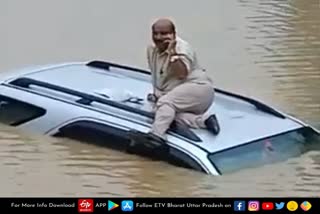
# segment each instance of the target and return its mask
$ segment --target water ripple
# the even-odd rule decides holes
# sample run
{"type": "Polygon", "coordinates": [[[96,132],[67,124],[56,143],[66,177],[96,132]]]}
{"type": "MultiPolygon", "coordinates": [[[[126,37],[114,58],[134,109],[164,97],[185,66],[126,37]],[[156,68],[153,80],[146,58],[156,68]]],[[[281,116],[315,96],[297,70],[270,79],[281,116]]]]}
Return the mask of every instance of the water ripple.
{"type": "MultiPolygon", "coordinates": [[[[320,191],[320,151],[313,151],[285,162],[246,170],[218,177],[206,175],[194,171],[176,167],[160,161],[152,161],[136,156],[70,140],[28,135],[8,126],[0,126],[0,144],[1,196],[67,196],[74,197],[88,195],[92,197],[121,196],[142,196],[221,197],[318,196],[320,191]]],[[[234,89],[239,93],[243,92],[254,97],[261,96],[262,99],[276,107],[320,127],[320,10],[318,0],[271,0],[207,1],[202,4],[195,3],[185,5],[187,9],[179,10],[180,5],[165,0],[164,5],[170,4],[178,19],[186,22],[180,26],[187,32],[198,32],[189,37],[199,49],[199,53],[206,64],[217,83],[234,89]],[[194,17],[189,15],[196,5],[201,12],[201,16],[194,17]],[[217,9],[217,13],[212,13],[212,8],[217,9]]],[[[5,16],[1,16],[0,22],[10,23],[2,35],[11,35],[4,39],[0,39],[0,46],[11,48],[0,53],[4,63],[1,68],[29,63],[58,61],[73,57],[88,58],[120,55],[121,61],[130,60],[134,57],[139,58],[145,62],[144,50],[142,55],[129,51],[121,51],[129,45],[131,50],[140,50],[145,43],[145,37],[141,36],[134,37],[135,32],[145,32],[144,23],[139,30],[137,23],[142,23],[146,20],[145,13],[135,13],[143,6],[153,6],[149,1],[135,2],[127,12],[129,17],[137,17],[132,21],[122,16],[117,19],[120,27],[129,23],[129,27],[121,27],[120,31],[106,32],[100,24],[90,25],[91,31],[83,29],[84,22],[105,24],[115,14],[104,13],[103,9],[111,5],[106,1],[101,1],[95,10],[102,10],[99,16],[89,14],[83,21],[83,14],[87,9],[89,3],[79,2],[77,9],[65,1],[54,1],[40,5],[31,0],[26,3],[10,0],[5,2],[5,8],[5,16]],[[41,21],[32,13],[39,6],[43,14],[41,21]],[[44,34],[38,35],[39,27],[51,26],[43,30],[44,34]],[[90,40],[90,46],[82,42],[93,36],[92,31],[95,38],[90,40]],[[61,16],[56,16],[55,9],[59,9],[61,16]],[[24,23],[30,29],[25,33],[24,23]],[[74,9],[71,18],[69,7],[74,9]],[[122,42],[113,42],[113,38],[122,42]],[[61,44],[57,50],[55,44],[61,44]],[[21,16],[25,19],[16,19],[21,16]],[[44,49],[51,50],[45,53],[44,49]]],[[[114,1],[113,5],[114,11],[123,9],[123,5],[114,1]]]]}

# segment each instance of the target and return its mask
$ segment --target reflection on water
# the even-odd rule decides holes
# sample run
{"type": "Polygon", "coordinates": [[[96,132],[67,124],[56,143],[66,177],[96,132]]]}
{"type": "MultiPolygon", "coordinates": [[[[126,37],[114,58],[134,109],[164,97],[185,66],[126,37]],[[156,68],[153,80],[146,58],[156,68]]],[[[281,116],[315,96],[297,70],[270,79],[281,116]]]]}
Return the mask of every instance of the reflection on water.
{"type": "MultiPolygon", "coordinates": [[[[184,11],[179,10],[180,5],[166,0],[157,9],[148,1],[139,1],[124,8],[121,1],[112,2],[114,8],[106,13],[105,8],[110,8],[111,3],[107,1],[98,1],[93,4],[86,1],[79,1],[77,7],[64,1],[43,2],[39,0],[32,0],[25,2],[14,0],[6,0],[0,2],[0,24],[5,27],[1,29],[0,46],[5,48],[0,53],[0,70],[22,67],[28,65],[69,60],[78,60],[100,58],[141,65],[145,64],[144,48],[150,32],[145,27],[156,16],[173,14],[179,25],[178,30],[197,47],[202,62],[215,80],[216,85],[238,91],[261,99],[312,124],[320,124],[320,9],[317,0],[300,0],[288,1],[268,0],[264,1],[240,0],[234,3],[227,1],[221,2],[205,1],[198,6],[196,2],[186,3],[184,11]],[[202,12],[195,17],[189,15],[195,9],[202,12]],[[142,8],[147,9],[140,13],[142,8]],[[173,8],[168,8],[169,3],[173,8]]],[[[143,158],[69,140],[51,138],[24,133],[10,127],[0,126],[0,167],[2,179],[0,184],[1,196],[81,196],[85,195],[96,196],[273,196],[318,196],[320,189],[320,152],[313,151],[281,163],[250,169],[219,177],[215,177],[185,169],[175,167],[162,162],[150,161],[143,158]]]]}
{"type": "Polygon", "coordinates": [[[249,52],[255,59],[255,63],[262,67],[264,72],[268,72],[275,81],[272,91],[281,107],[291,113],[310,122],[315,123],[319,121],[320,115],[320,97],[319,93],[320,89],[320,15],[319,0],[309,1],[297,0],[289,2],[285,1],[242,1],[243,6],[250,9],[250,14],[246,16],[248,21],[247,28],[247,38],[250,42],[249,52]]]}
{"type": "Polygon", "coordinates": [[[250,169],[220,177],[215,177],[186,169],[170,166],[163,162],[151,161],[131,155],[121,153],[73,141],[66,141],[38,136],[29,136],[24,133],[18,133],[14,130],[6,127],[1,128],[0,152],[1,160],[0,167],[5,181],[0,184],[2,196],[55,196],[63,195],[68,196],[77,196],[90,195],[99,197],[108,196],[218,196],[274,196],[316,196],[320,190],[319,171],[320,160],[318,152],[310,152],[300,157],[275,165],[269,165],[256,169],[250,169]]]}

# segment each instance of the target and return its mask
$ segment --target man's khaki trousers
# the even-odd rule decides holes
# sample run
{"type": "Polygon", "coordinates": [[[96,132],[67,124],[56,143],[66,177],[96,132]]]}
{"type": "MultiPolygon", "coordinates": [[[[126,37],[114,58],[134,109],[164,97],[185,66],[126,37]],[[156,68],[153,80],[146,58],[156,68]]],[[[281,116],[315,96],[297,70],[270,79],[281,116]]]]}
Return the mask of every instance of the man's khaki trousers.
{"type": "Polygon", "coordinates": [[[175,89],[160,97],[156,104],[155,114],[155,118],[154,122],[152,126],[151,132],[163,138],[166,138],[165,134],[172,122],[175,120],[179,123],[180,122],[184,123],[193,128],[206,128],[204,121],[210,116],[205,114],[208,109],[211,105],[214,99],[214,90],[211,84],[190,83],[184,83],[174,88],[175,89]]]}

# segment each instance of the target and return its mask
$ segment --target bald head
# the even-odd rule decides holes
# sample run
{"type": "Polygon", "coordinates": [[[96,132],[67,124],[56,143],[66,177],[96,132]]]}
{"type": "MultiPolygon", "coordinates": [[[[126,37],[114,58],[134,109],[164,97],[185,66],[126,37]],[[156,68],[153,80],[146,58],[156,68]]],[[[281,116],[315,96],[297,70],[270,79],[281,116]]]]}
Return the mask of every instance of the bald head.
{"type": "Polygon", "coordinates": [[[169,19],[165,18],[161,18],[154,22],[154,24],[152,26],[152,30],[154,30],[158,28],[165,29],[163,28],[167,29],[170,29],[171,33],[175,33],[175,26],[173,22],[169,19]]]}
{"type": "Polygon", "coordinates": [[[174,23],[171,20],[163,18],[162,19],[158,19],[152,26],[152,37],[155,44],[158,48],[160,51],[164,51],[168,47],[169,41],[174,40],[176,37],[175,27],[174,23]]]}

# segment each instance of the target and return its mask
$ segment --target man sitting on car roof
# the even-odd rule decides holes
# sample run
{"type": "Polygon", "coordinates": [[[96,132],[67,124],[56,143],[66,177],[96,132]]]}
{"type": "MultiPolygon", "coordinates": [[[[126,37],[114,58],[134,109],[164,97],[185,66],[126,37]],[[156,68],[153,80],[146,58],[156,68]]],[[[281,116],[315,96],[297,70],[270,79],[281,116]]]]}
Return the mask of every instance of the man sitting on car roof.
{"type": "Polygon", "coordinates": [[[154,92],[148,95],[148,100],[156,102],[155,119],[150,133],[162,139],[166,138],[165,134],[174,120],[184,123],[193,128],[206,128],[216,135],[219,133],[220,129],[216,115],[206,115],[205,113],[212,104],[214,97],[214,88],[211,80],[200,66],[198,62],[196,54],[188,42],[185,41],[176,35],[175,26],[171,20],[167,19],[158,19],[152,26],[152,37],[154,44],[147,47],[147,55],[148,65],[151,71],[152,81],[154,92]]]}

